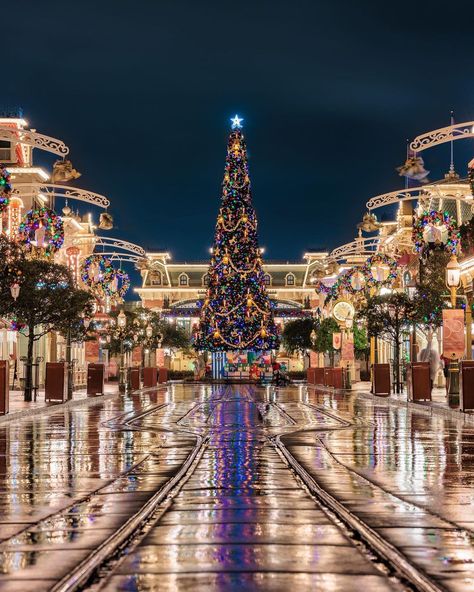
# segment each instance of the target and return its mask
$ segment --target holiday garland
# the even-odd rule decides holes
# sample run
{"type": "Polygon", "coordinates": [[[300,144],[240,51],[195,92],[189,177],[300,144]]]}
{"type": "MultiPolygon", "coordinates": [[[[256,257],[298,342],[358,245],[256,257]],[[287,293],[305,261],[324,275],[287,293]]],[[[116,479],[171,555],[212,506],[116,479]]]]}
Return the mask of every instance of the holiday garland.
{"type": "Polygon", "coordinates": [[[398,266],[396,260],[382,253],[378,253],[368,258],[363,269],[363,272],[366,278],[367,284],[370,287],[387,287],[392,285],[398,274],[398,266]],[[387,266],[389,270],[388,277],[383,280],[376,279],[371,269],[379,265],[387,266]]]}
{"type": "Polygon", "coordinates": [[[424,234],[427,226],[445,226],[447,230],[447,238],[446,243],[440,243],[447,252],[454,254],[458,253],[460,240],[460,233],[455,221],[447,212],[432,211],[425,212],[415,220],[413,227],[413,240],[417,252],[423,252],[428,246],[425,240],[424,234]]]}
{"type": "Polygon", "coordinates": [[[24,243],[27,249],[37,248],[42,249],[48,256],[60,249],[64,241],[64,231],[62,219],[52,210],[46,207],[42,207],[37,209],[31,210],[26,214],[18,229],[18,235],[19,241],[24,243]]]}
{"type": "Polygon", "coordinates": [[[332,286],[327,286],[320,280],[316,280],[316,282],[314,282],[314,287],[316,292],[319,293],[328,294],[332,291],[332,286]]]}
{"type": "Polygon", "coordinates": [[[0,163],[0,213],[4,211],[7,207],[9,203],[12,190],[12,186],[10,180],[10,175],[4,165],[0,163]]]}

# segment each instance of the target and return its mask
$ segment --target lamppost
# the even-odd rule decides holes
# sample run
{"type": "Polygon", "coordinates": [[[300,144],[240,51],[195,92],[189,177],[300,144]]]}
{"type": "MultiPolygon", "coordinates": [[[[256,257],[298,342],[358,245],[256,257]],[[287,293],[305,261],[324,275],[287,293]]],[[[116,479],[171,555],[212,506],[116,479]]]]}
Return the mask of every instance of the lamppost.
{"type": "MultiPolygon", "coordinates": [[[[153,328],[148,322],[148,324],[145,330],[146,337],[147,339],[149,343],[151,339],[153,334],[153,328]]],[[[150,366],[150,347],[148,347],[148,361],[147,365],[150,366]]]]}
{"type": "Polygon", "coordinates": [[[120,356],[119,379],[119,392],[126,392],[126,379],[125,375],[124,354],[124,330],[126,326],[127,322],[126,316],[123,310],[121,310],[117,318],[118,335],[120,343],[120,356]]]}
{"type": "Polygon", "coordinates": [[[456,308],[457,289],[460,285],[461,277],[461,267],[457,259],[456,255],[452,254],[451,258],[446,267],[446,285],[450,290],[451,298],[451,302],[452,308],[456,308]]]}
{"type": "MultiPolygon", "coordinates": [[[[461,277],[461,268],[455,254],[453,254],[446,268],[446,284],[450,291],[452,308],[455,309],[457,302],[457,290],[460,285],[461,277]]],[[[459,365],[458,360],[454,358],[450,361],[449,372],[449,380],[448,397],[450,405],[454,405],[459,394],[459,365]]]]}

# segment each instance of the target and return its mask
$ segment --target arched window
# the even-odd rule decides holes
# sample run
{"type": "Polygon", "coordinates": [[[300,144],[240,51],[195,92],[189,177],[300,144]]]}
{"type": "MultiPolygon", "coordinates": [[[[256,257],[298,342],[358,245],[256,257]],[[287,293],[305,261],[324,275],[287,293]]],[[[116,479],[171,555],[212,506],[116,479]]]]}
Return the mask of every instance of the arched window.
{"type": "Polygon", "coordinates": [[[161,286],[162,284],[162,276],[161,272],[157,271],[153,271],[150,276],[150,284],[153,286],[161,286]]]}
{"type": "Polygon", "coordinates": [[[285,281],[287,286],[294,286],[295,284],[295,277],[293,273],[288,273],[286,276],[285,281]]]}
{"type": "Polygon", "coordinates": [[[267,274],[264,275],[264,283],[266,286],[270,286],[272,284],[272,280],[271,275],[267,273],[267,274]]]}
{"type": "Polygon", "coordinates": [[[179,275],[179,286],[188,286],[189,284],[189,278],[187,274],[183,273],[179,275]]]}
{"type": "Polygon", "coordinates": [[[208,286],[209,284],[209,276],[210,275],[206,274],[202,276],[202,285],[204,286],[208,286]]]}

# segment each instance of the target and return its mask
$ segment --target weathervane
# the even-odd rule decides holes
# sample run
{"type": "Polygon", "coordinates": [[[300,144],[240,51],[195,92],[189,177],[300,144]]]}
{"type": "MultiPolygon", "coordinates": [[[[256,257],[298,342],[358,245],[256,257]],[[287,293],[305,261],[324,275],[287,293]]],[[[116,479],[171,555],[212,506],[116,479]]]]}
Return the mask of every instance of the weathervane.
{"type": "Polygon", "coordinates": [[[231,118],[232,125],[232,129],[238,129],[242,128],[241,122],[243,121],[243,118],[238,118],[240,117],[236,114],[233,118],[231,118]]]}

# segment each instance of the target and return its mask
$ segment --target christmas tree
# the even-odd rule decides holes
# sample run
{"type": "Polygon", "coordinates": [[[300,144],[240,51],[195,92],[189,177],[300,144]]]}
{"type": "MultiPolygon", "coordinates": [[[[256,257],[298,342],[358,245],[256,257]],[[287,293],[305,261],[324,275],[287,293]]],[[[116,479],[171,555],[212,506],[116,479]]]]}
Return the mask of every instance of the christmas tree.
{"type": "Polygon", "coordinates": [[[272,305],[266,291],[261,253],[257,237],[257,220],[252,201],[245,140],[241,130],[241,119],[236,115],[232,120],[232,130],[229,136],[220,210],[217,219],[214,242],[208,275],[209,279],[206,297],[202,305],[199,329],[195,342],[196,349],[209,351],[264,350],[276,349],[279,342],[273,316],[272,305]]]}

